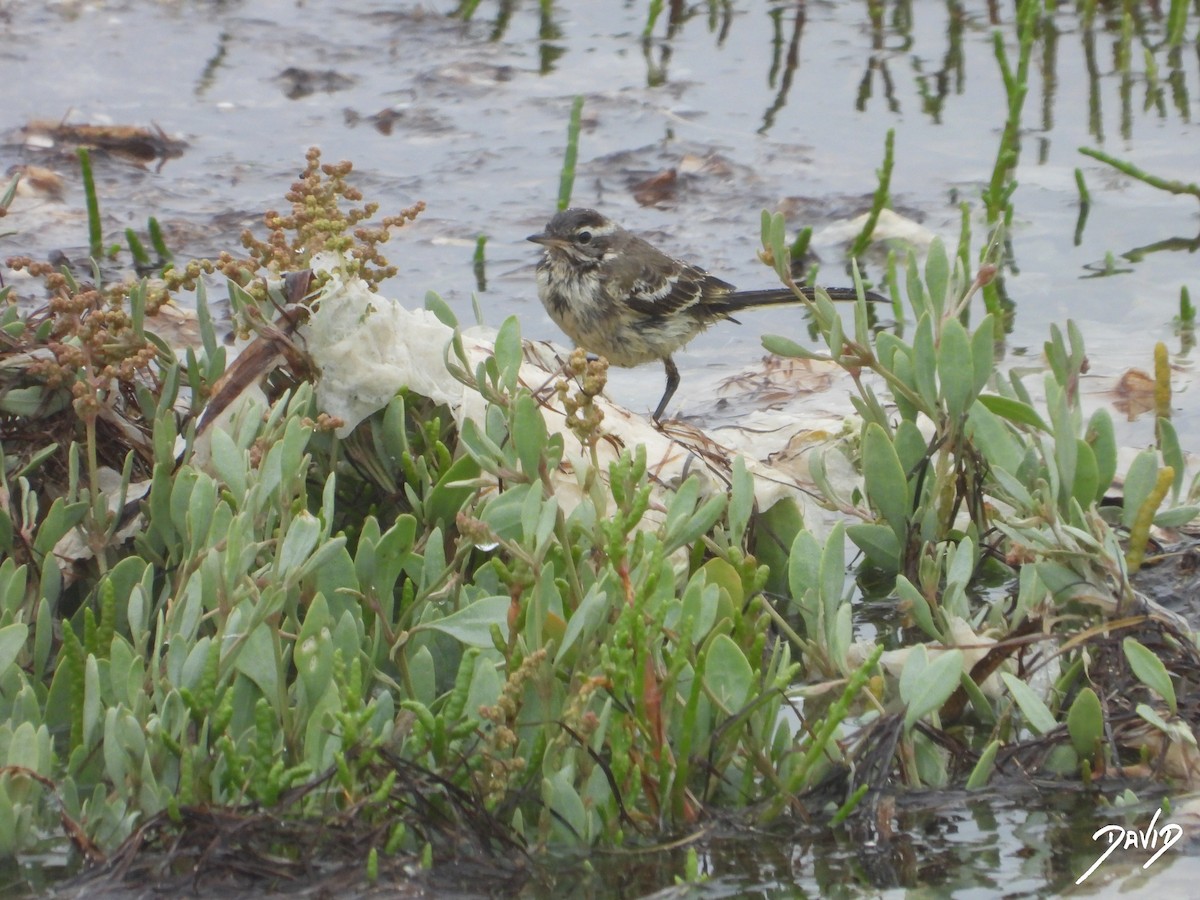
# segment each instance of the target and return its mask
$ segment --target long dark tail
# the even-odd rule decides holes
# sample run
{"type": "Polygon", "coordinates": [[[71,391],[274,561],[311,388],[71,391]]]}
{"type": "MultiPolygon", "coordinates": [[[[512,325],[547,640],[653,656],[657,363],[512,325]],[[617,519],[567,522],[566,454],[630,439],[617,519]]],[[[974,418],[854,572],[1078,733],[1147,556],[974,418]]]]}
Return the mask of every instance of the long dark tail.
{"type": "MultiPolygon", "coordinates": [[[[800,303],[792,291],[785,289],[767,289],[769,290],[738,291],[712,301],[708,305],[725,314],[763,306],[800,303]]],[[[825,288],[826,292],[833,301],[856,301],[857,294],[854,288],[825,288]]],[[[864,296],[868,302],[888,302],[887,298],[872,291],[867,291],[864,296]]],[[[804,286],[799,289],[808,299],[814,299],[815,293],[811,286],[804,286]]]]}

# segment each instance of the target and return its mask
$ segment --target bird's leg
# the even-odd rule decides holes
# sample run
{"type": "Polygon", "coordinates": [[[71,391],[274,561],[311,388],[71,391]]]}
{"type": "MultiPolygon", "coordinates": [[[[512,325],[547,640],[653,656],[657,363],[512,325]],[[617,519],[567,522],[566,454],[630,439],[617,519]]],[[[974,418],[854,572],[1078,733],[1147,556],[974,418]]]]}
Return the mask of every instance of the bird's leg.
{"type": "Polygon", "coordinates": [[[666,373],[666,384],[664,393],[652,417],[655,423],[659,422],[666,407],[676,390],[680,382],[680,376],[677,368],[669,354],[663,360],[666,373]]]}

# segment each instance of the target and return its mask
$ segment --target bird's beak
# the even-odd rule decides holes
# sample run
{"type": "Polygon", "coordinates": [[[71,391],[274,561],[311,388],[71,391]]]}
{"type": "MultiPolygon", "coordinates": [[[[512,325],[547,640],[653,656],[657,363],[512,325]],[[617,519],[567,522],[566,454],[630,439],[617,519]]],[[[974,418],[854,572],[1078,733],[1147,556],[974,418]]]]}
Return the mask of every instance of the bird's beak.
{"type": "Polygon", "coordinates": [[[559,237],[553,236],[544,232],[528,236],[526,240],[540,244],[549,247],[564,248],[569,246],[569,241],[559,237]]]}

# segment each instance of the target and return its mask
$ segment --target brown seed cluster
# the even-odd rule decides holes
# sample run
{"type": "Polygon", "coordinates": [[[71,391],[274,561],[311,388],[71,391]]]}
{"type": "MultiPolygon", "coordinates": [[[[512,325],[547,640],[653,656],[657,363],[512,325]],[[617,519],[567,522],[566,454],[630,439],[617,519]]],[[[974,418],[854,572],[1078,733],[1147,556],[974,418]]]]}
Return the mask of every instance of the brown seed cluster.
{"type": "MultiPolygon", "coordinates": [[[[24,333],[25,344],[20,350],[31,357],[23,368],[24,374],[54,389],[70,385],[77,413],[82,416],[96,416],[105,395],[119,383],[130,384],[147,371],[157,356],[158,350],[135,326],[129,310],[130,284],[118,284],[101,289],[90,284],[80,283],[47,263],[34,261],[27,257],[16,257],[6,260],[8,267],[42,279],[49,296],[45,309],[32,317],[24,333]]],[[[147,302],[147,315],[155,313],[165,296],[147,302]]]]}
{"type": "Polygon", "coordinates": [[[247,249],[248,259],[238,259],[223,253],[215,265],[223,274],[254,293],[253,280],[262,275],[275,276],[308,268],[314,255],[324,251],[340,252],[353,262],[358,274],[374,289],[383,281],[399,272],[381,253],[379,246],[390,238],[390,228],[401,227],[414,219],[425,209],[425,203],[419,202],[395,215],[382,217],[377,224],[368,224],[378,211],[380,204],[372,202],[343,208],[344,204],[356,204],[362,202],[362,192],[346,181],[352,170],[351,162],[321,164],[319,148],[313,147],[306,153],[306,168],[285,196],[292,208],[288,215],[271,209],[264,215],[267,237],[261,240],[248,230],[242,234],[242,245],[247,249]]]}

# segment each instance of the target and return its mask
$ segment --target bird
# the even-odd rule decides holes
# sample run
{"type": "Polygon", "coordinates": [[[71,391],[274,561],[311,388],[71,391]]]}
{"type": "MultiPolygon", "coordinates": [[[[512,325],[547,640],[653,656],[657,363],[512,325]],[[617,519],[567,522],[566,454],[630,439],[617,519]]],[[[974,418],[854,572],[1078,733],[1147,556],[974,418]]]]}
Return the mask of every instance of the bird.
{"type": "MultiPolygon", "coordinates": [[[[680,383],[680,375],[672,355],[715,322],[734,319],[733,313],[753,308],[801,302],[792,290],[784,288],[742,291],[696,265],[672,257],[591,208],[569,208],[556,213],[541,232],[526,237],[545,248],[536,272],[539,297],[551,318],[576,345],[620,367],[631,368],[660,359],[666,371],[666,388],[651,418],[658,423],[680,383]]],[[[856,300],[857,292],[851,288],[828,289],[831,300],[856,300]]],[[[799,289],[809,300],[814,298],[813,288],[806,286],[799,289]]],[[[881,296],[868,292],[868,299],[883,300],[881,296]]]]}

